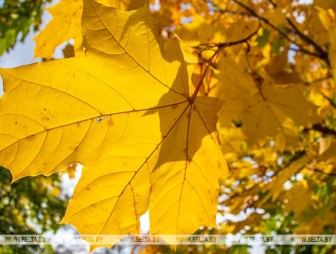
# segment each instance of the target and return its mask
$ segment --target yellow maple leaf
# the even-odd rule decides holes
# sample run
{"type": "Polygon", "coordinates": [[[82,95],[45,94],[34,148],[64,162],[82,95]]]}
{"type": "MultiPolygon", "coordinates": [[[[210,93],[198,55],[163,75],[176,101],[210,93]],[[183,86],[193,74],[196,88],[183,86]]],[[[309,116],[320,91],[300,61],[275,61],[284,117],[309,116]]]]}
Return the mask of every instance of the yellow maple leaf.
{"type": "Polygon", "coordinates": [[[69,40],[74,39],[75,47],[74,45],[75,52],[79,54],[81,51],[82,42],[81,31],[81,18],[83,6],[83,0],[61,0],[60,2],[53,6],[47,9],[53,17],[53,18],[42,32],[37,35],[34,39],[36,43],[35,52],[35,57],[39,57],[47,59],[51,59],[53,57],[56,47],[69,40]]]}
{"type": "Polygon", "coordinates": [[[318,7],[314,7],[316,8],[312,8],[309,17],[308,15],[304,24],[304,29],[306,29],[309,31],[309,35],[317,44],[322,46],[322,49],[324,45],[328,44],[328,29],[331,24],[329,23],[333,23],[332,19],[334,18],[329,17],[328,11],[318,7]]]}
{"type": "MultiPolygon", "coordinates": [[[[47,27],[34,38],[36,42],[35,53],[35,57],[39,57],[47,59],[51,59],[53,57],[56,47],[67,41],[74,39],[74,49],[77,56],[82,53],[81,21],[83,6],[83,0],[61,0],[60,2],[47,9],[54,18],[48,23],[47,27]]],[[[137,9],[144,6],[145,1],[139,0],[141,1],[127,0],[123,1],[119,0],[97,0],[95,1],[109,7],[117,8],[125,10],[130,10],[137,9]]]]}
{"type": "Polygon", "coordinates": [[[270,191],[266,197],[265,196],[264,201],[267,201],[270,197],[274,200],[278,197],[283,190],[283,186],[285,183],[287,181],[294,175],[300,171],[311,159],[309,156],[305,155],[300,158],[292,163],[291,164],[290,166],[286,168],[281,170],[272,182],[268,184],[266,188],[270,191]]]}
{"type": "Polygon", "coordinates": [[[10,169],[14,180],[27,176],[42,174],[49,175],[74,163],[84,164],[82,176],[76,187],[62,222],[74,224],[81,234],[118,234],[139,233],[139,217],[149,209],[152,233],[192,233],[202,225],[215,226],[219,178],[227,176],[227,167],[217,142],[216,131],[217,113],[221,105],[220,100],[202,95],[200,91],[201,82],[189,87],[185,64],[177,41],[169,41],[165,47],[158,43],[157,35],[147,6],[130,12],[107,7],[90,0],[85,0],[82,21],[84,39],[86,46],[86,56],[52,61],[11,69],[1,69],[5,93],[0,101],[0,164],[10,169]]]}
{"type": "Polygon", "coordinates": [[[292,211],[296,212],[295,213],[295,218],[299,217],[304,210],[308,208],[311,203],[312,202],[310,194],[309,189],[304,186],[304,184],[298,183],[296,183],[289,191],[284,194],[284,195],[287,200],[284,210],[289,213],[292,211]]]}
{"type": "Polygon", "coordinates": [[[224,131],[228,128],[241,128],[244,133],[248,137],[248,141],[251,145],[260,142],[264,142],[266,137],[273,137],[277,148],[282,151],[287,148],[296,148],[298,144],[298,126],[310,126],[315,122],[320,121],[316,114],[316,107],[306,99],[303,93],[305,88],[298,84],[284,85],[278,85],[266,82],[261,84],[256,84],[254,95],[248,94],[242,94],[241,96],[229,99],[222,108],[219,115],[220,127],[224,131]],[[242,122],[239,126],[231,126],[234,121],[242,122]]]}
{"type": "MultiPolygon", "coordinates": [[[[336,147],[336,142],[329,139],[325,140],[326,143],[324,148],[320,148],[320,152],[319,154],[320,156],[316,158],[320,161],[323,161],[328,164],[336,165],[335,151],[336,147]]],[[[320,144],[321,146],[322,144],[321,145],[322,140],[321,139],[320,144]]]]}

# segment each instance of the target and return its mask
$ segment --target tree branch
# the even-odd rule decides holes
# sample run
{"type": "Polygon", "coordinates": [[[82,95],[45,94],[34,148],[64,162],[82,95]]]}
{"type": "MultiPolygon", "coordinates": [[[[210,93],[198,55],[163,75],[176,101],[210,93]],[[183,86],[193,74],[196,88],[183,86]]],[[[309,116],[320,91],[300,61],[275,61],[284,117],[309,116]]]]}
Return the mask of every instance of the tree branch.
{"type": "Polygon", "coordinates": [[[314,130],[319,132],[323,134],[323,136],[327,135],[334,136],[336,137],[336,130],[331,129],[328,127],[321,125],[323,124],[318,123],[314,124],[311,128],[305,128],[303,131],[305,132],[309,130],[314,130]]]}
{"type": "Polygon", "coordinates": [[[287,17],[286,19],[287,21],[294,31],[294,33],[298,35],[302,40],[311,45],[314,47],[315,51],[319,52],[318,53],[319,58],[323,59],[328,65],[329,67],[331,66],[330,61],[328,57],[328,53],[321,48],[316,42],[309,37],[307,36],[298,29],[296,25],[292,22],[290,18],[287,17]]]}
{"type": "MultiPolygon", "coordinates": [[[[333,77],[329,74],[328,74],[324,77],[318,78],[314,80],[310,81],[306,81],[302,83],[305,85],[311,85],[311,84],[319,82],[330,79],[331,78],[333,77]]],[[[324,94],[321,95],[325,96],[324,94]]],[[[329,99],[330,101],[330,98],[326,98],[329,99]]]]}
{"type": "Polygon", "coordinates": [[[253,33],[252,33],[245,38],[237,41],[232,42],[220,43],[216,45],[221,48],[226,47],[227,47],[239,44],[246,42],[250,39],[255,35],[257,34],[259,29],[260,29],[260,21],[257,28],[253,33]]]}
{"type": "Polygon", "coordinates": [[[277,5],[274,1],[270,0],[267,1],[275,8],[277,7],[277,5]]]}
{"type": "Polygon", "coordinates": [[[321,58],[322,60],[326,61],[327,64],[329,64],[329,60],[326,60],[325,56],[315,52],[311,52],[311,51],[306,49],[302,46],[298,44],[297,43],[296,41],[292,39],[284,32],[276,26],[273,24],[267,19],[259,15],[252,9],[247,6],[241,2],[237,0],[233,0],[233,2],[234,2],[244,9],[250,13],[255,17],[269,26],[275,30],[286,39],[291,43],[292,43],[298,46],[299,48],[298,52],[299,51],[306,54],[321,58]]]}
{"type": "Polygon", "coordinates": [[[223,48],[232,46],[244,43],[248,41],[250,39],[255,35],[257,34],[260,27],[260,22],[259,24],[255,31],[246,37],[240,40],[235,41],[231,42],[227,42],[211,44],[201,44],[197,46],[196,46],[193,48],[200,49],[200,48],[204,49],[216,47],[223,48]]]}
{"type": "Polygon", "coordinates": [[[335,102],[323,93],[321,93],[323,97],[327,100],[334,109],[336,109],[336,105],[335,102]]]}
{"type": "Polygon", "coordinates": [[[259,20],[263,21],[265,23],[278,32],[284,37],[288,40],[293,43],[296,43],[290,38],[289,38],[287,34],[280,30],[280,29],[270,22],[269,21],[269,20],[263,17],[258,15],[255,11],[247,6],[241,2],[237,0],[233,0],[233,2],[234,2],[250,13],[259,20]]]}
{"type": "Polygon", "coordinates": [[[327,173],[319,169],[315,168],[314,171],[315,172],[320,173],[324,175],[332,176],[336,176],[336,173],[327,173]]]}

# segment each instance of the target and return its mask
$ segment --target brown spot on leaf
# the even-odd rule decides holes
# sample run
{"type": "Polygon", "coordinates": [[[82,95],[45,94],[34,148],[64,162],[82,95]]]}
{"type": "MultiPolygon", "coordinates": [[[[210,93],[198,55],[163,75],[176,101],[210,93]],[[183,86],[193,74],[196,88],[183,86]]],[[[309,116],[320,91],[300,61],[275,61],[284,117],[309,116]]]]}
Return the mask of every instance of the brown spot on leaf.
{"type": "Polygon", "coordinates": [[[49,121],[50,120],[49,116],[42,114],[41,119],[43,121],[49,121]]]}

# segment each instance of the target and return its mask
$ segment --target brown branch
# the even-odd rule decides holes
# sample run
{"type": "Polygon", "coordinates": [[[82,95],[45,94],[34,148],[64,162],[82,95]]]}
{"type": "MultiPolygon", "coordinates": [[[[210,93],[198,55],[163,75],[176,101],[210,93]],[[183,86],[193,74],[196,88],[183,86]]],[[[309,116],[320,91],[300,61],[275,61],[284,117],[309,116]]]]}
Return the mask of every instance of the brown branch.
{"type": "Polygon", "coordinates": [[[315,123],[317,124],[313,124],[311,128],[305,128],[304,127],[303,132],[308,132],[306,131],[312,130],[320,132],[324,136],[328,135],[331,136],[335,136],[336,138],[336,130],[334,130],[319,123],[315,123]]]}
{"type": "Polygon", "coordinates": [[[265,23],[275,30],[289,41],[296,44],[291,38],[290,39],[286,33],[285,33],[280,29],[273,24],[267,19],[259,15],[252,9],[247,6],[241,2],[237,0],[233,0],[233,2],[234,2],[250,13],[259,20],[263,21],[265,23]]]}
{"type": "Polygon", "coordinates": [[[286,19],[287,21],[294,31],[294,33],[298,35],[302,40],[309,44],[313,46],[316,52],[318,52],[318,54],[319,58],[323,59],[328,65],[329,67],[331,66],[330,61],[328,57],[328,53],[327,52],[323,50],[323,48],[318,45],[314,40],[307,36],[299,30],[297,26],[292,22],[290,18],[287,17],[286,19]]]}
{"type": "Polygon", "coordinates": [[[250,13],[258,19],[266,24],[275,30],[286,39],[291,43],[295,44],[298,48],[299,46],[299,51],[308,55],[310,55],[321,58],[321,59],[325,60],[325,59],[321,57],[321,55],[315,52],[313,52],[304,48],[304,47],[298,44],[297,43],[296,41],[292,39],[284,32],[276,26],[269,21],[269,20],[264,17],[261,16],[256,12],[252,9],[247,6],[241,2],[237,0],[233,0],[233,2],[234,2],[244,9],[250,13]]]}
{"type": "Polygon", "coordinates": [[[315,172],[325,175],[332,176],[336,176],[336,173],[327,173],[319,169],[315,168],[314,171],[315,172]]]}
{"type": "Polygon", "coordinates": [[[252,33],[245,38],[237,41],[232,42],[220,43],[216,45],[221,48],[226,47],[227,47],[239,44],[244,43],[248,41],[250,39],[255,35],[257,34],[260,27],[260,23],[259,22],[257,29],[252,33]]]}
{"type": "MultiPolygon", "coordinates": [[[[286,19],[294,31],[291,33],[300,37],[304,41],[309,44],[313,46],[317,53],[309,50],[298,44],[295,40],[291,38],[283,31],[273,24],[267,19],[261,16],[255,11],[243,3],[237,0],[232,0],[237,4],[244,9],[250,13],[250,15],[246,14],[233,12],[229,10],[224,10],[210,0],[206,0],[206,2],[212,4],[216,9],[215,11],[222,13],[227,13],[235,15],[246,16],[251,18],[253,17],[265,23],[276,31],[291,43],[295,44],[298,48],[298,49],[291,47],[290,49],[294,51],[300,52],[305,54],[317,57],[325,61],[329,67],[331,66],[329,58],[327,52],[322,49],[317,43],[307,36],[301,32],[289,18],[286,19]]],[[[268,0],[275,9],[278,5],[272,0],[268,0]]]]}
{"type": "Polygon", "coordinates": [[[260,22],[259,24],[255,31],[246,37],[240,40],[235,41],[231,42],[227,42],[211,44],[201,44],[197,46],[193,47],[197,49],[203,48],[202,49],[206,48],[205,49],[216,47],[223,48],[232,46],[240,44],[245,43],[255,35],[257,34],[260,27],[260,22]]]}
{"type": "MultiPolygon", "coordinates": [[[[302,83],[305,85],[309,85],[319,82],[330,79],[331,78],[332,78],[331,74],[329,74],[324,77],[318,78],[314,80],[310,81],[306,81],[302,83]]],[[[324,94],[321,95],[325,96],[324,94]]],[[[329,97],[328,99],[330,99],[329,97]]]]}
{"type": "Polygon", "coordinates": [[[320,58],[322,57],[317,53],[307,50],[306,49],[301,47],[295,43],[295,45],[299,48],[297,48],[290,46],[289,49],[290,50],[303,53],[309,55],[314,56],[320,58]]]}
{"type": "Polygon", "coordinates": [[[270,2],[270,3],[275,9],[277,6],[277,5],[274,1],[270,0],[267,1],[270,2]]]}
{"type": "Polygon", "coordinates": [[[327,100],[334,109],[336,109],[336,105],[335,102],[323,93],[321,93],[323,97],[327,100]]]}

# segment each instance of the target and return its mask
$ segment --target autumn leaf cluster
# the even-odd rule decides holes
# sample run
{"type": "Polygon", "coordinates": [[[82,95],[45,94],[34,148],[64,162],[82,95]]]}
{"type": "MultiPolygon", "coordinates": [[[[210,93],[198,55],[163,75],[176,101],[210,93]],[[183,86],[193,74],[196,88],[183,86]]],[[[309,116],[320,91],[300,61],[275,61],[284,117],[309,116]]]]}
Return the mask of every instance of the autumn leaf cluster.
{"type": "Polygon", "coordinates": [[[27,176],[48,175],[79,163],[84,165],[81,179],[77,185],[62,222],[74,224],[81,234],[117,234],[140,233],[139,217],[149,209],[151,233],[172,234],[191,234],[201,226],[216,227],[216,213],[244,214],[245,219],[237,222],[226,221],[219,232],[335,233],[335,208],[336,94],[335,90],[336,46],[336,6],[328,1],[320,0],[308,5],[295,1],[227,1],[171,0],[154,2],[106,0],[62,1],[49,9],[54,18],[36,38],[35,56],[51,60],[57,46],[71,39],[75,42],[64,50],[65,59],[53,60],[12,69],[1,69],[5,93],[0,100],[0,164],[11,170],[14,180],[27,176]]]}

